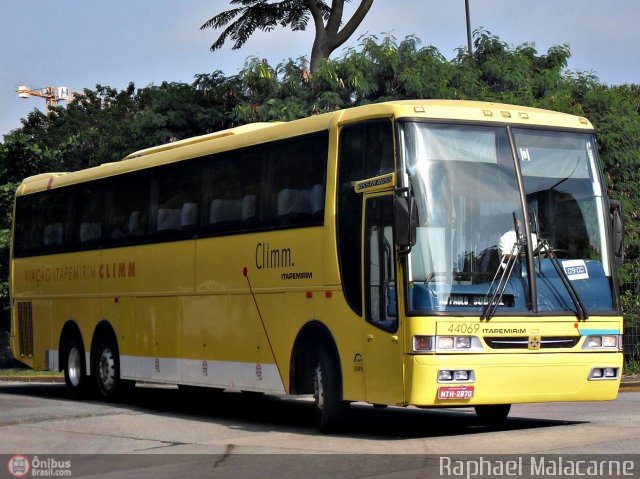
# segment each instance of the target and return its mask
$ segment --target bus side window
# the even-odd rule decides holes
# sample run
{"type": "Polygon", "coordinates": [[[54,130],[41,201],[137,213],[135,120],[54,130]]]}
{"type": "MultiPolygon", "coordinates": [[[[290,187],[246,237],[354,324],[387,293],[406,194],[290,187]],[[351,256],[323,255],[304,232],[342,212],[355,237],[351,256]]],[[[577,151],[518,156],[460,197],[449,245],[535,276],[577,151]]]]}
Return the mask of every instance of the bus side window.
{"type": "Polygon", "coordinates": [[[105,211],[104,209],[105,197],[105,190],[103,181],[74,187],[73,201],[75,214],[70,226],[72,232],[69,239],[70,244],[79,246],[94,245],[102,240],[105,211]]]}
{"type": "Polygon", "coordinates": [[[17,198],[16,201],[15,226],[13,252],[14,256],[19,257],[26,256],[38,250],[42,245],[43,237],[35,232],[40,219],[37,210],[37,204],[38,200],[37,196],[31,195],[26,195],[17,198]]]}
{"type": "Polygon", "coordinates": [[[195,231],[197,225],[200,178],[200,163],[186,162],[164,168],[159,168],[153,173],[152,180],[150,212],[150,232],[160,234],[195,231]]]}
{"type": "Polygon", "coordinates": [[[65,244],[70,245],[73,241],[73,237],[70,230],[70,219],[72,208],[70,208],[70,196],[67,189],[58,189],[50,191],[48,195],[45,195],[45,201],[43,218],[44,222],[43,239],[44,246],[55,251],[59,251],[63,250],[65,244]]]}
{"type": "Polygon", "coordinates": [[[147,172],[129,174],[122,178],[118,178],[109,188],[107,212],[107,230],[106,237],[108,242],[129,242],[136,238],[139,239],[147,234],[149,203],[149,186],[150,177],[147,172]]]}
{"type": "Polygon", "coordinates": [[[203,174],[202,203],[203,204],[201,222],[204,231],[219,232],[224,232],[248,230],[256,225],[259,205],[258,200],[262,177],[262,157],[256,149],[245,149],[235,153],[233,157],[222,156],[209,158],[204,167],[203,174]]]}
{"type": "Polygon", "coordinates": [[[61,246],[64,239],[64,216],[56,215],[54,219],[51,197],[53,192],[47,191],[46,192],[18,197],[16,201],[16,228],[14,246],[14,255],[18,257],[38,254],[53,246],[61,246]]]}
{"type": "Polygon", "coordinates": [[[300,226],[321,224],[324,218],[324,210],[328,137],[328,133],[324,132],[311,137],[297,138],[272,145],[267,151],[267,173],[268,178],[266,195],[268,199],[268,210],[264,213],[273,221],[275,226],[286,226],[293,225],[300,226]]]}

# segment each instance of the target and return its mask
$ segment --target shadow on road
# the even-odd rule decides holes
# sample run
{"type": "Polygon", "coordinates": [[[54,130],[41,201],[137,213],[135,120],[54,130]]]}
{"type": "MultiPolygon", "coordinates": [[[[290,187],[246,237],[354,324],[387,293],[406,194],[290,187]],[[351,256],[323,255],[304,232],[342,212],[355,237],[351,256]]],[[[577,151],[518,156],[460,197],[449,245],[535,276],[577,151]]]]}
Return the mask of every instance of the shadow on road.
{"type": "MultiPolygon", "coordinates": [[[[309,400],[287,397],[279,397],[254,393],[216,392],[208,389],[183,391],[174,388],[139,385],[126,398],[113,406],[147,414],[151,414],[217,423],[230,428],[247,431],[261,431],[270,430],[314,435],[318,434],[314,424],[313,403],[309,400]]],[[[425,409],[392,407],[381,409],[361,403],[351,405],[350,413],[339,436],[386,440],[476,434],[482,434],[499,430],[519,430],[581,424],[581,422],[518,417],[514,411],[500,427],[487,428],[479,422],[472,408],[441,408],[425,409]]],[[[11,395],[67,401],[71,401],[63,384],[0,384],[0,395],[11,395]]],[[[91,397],[82,401],[87,403],[106,404],[91,397]]]]}

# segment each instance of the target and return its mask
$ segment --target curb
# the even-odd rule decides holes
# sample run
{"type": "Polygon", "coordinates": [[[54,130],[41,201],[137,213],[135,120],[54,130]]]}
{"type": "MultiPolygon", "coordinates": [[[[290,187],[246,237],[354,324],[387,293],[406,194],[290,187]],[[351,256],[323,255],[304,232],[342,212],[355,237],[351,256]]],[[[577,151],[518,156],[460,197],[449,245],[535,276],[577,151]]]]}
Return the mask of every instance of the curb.
{"type": "Polygon", "coordinates": [[[636,389],[640,389],[640,380],[635,378],[633,379],[625,380],[623,379],[620,385],[620,389],[628,389],[632,388],[636,389]]]}

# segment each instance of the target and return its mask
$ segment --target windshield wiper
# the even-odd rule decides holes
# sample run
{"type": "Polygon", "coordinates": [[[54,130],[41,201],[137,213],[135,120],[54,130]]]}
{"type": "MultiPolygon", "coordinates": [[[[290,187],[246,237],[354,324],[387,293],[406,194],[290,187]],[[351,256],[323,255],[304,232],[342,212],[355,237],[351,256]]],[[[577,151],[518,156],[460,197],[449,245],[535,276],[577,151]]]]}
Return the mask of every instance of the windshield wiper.
{"type": "Polygon", "coordinates": [[[483,309],[479,319],[488,321],[493,317],[498,307],[501,303],[504,292],[513,272],[516,263],[523,249],[526,245],[526,239],[520,235],[520,224],[514,211],[512,214],[514,227],[513,232],[515,235],[515,240],[511,247],[509,253],[503,256],[491,282],[483,301],[483,309]],[[502,270],[498,283],[490,300],[486,301],[501,271],[502,270]],[[505,256],[507,257],[507,262],[503,262],[505,256]]]}
{"type": "Polygon", "coordinates": [[[483,301],[484,306],[480,316],[480,320],[490,320],[494,315],[498,307],[501,303],[504,292],[513,272],[516,263],[525,244],[524,239],[518,236],[518,240],[513,245],[511,250],[507,256],[507,263],[501,262],[496,271],[489,287],[483,301]],[[498,279],[498,283],[490,300],[488,300],[489,294],[497,279],[498,279]]]}
{"type": "Polygon", "coordinates": [[[538,247],[536,249],[537,252],[545,252],[550,260],[567,291],[576,309],[575,313],[579,321],[588,319],[588,313],[578,294],[563,268],[547,239],[540,239],[538,247]]]}

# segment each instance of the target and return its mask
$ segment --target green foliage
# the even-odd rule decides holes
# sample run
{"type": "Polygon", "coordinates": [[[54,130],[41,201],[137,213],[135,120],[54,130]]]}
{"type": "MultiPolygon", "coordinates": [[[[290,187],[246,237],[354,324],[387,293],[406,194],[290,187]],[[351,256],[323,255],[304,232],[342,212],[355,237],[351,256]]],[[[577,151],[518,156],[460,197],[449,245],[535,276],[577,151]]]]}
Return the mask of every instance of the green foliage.
{"type": "MultiPolygon", "coordinates": [[[[214,16],[202,25],[200,30],[210,28],[219,29],[224,28],[217,40],[211,46],[212,51],[221,48],[228,39],[233,41],[233,49],[239,49],[250,37],[257,30],[269,32],[279,25],[284,27],[290,26],[293,31],[302,31],[306,29],[310,19],[310,10],[304,0],[284,0],[268,3],[264,0],[231,0],[230,4],[240,6],[214,16]]],[[[324,17],[328,18],[331,9],[323,0],[316,2],[324,17]]]]}
{"type": "Polygon", "coordinates": [[[625,326],[640,328],[640,259],[636,258],[628,261],[618,269],[618,280],[620,284],[620,298],[621,308],[625,317],[625,326]]]}
{"type": "Polygon", "coordinates": [[[219,49],[229,40],[233,41],[233,49],[239,49],[258,30],[269,32],[279,25],[283,27],[289,26],[293,31],[304,31],[310,22],[316,30],[311,52],[310,69],[312,73],[317,73],[321,65],[335,50],[341,46],[352,36],[371,8],[373,0],[359,0],[357,7],[349,19],[343,19],[344,4],[351,0],[332,0],[330,7],[325,0],[270,0],[231,0],[230,4],[240,6],[215,15],[201,26],[201,30],[207,28],[222,29],[222,33],[211,47],[212,52],[219,49]]]}
{"type": "Polygon", "coordinates": [[[85,93],[65,108],[57,108],[47,114],[35,110],[22,120],[22,127],[7,134],[0,144],[0,240],[0,294],[7,306],[7,269],[10,216],[14,188],[24,177],[47,171],[69,171],[119,160],[135,150],[256,121],[285,121],[342,108],[393,99],[418,98],[472,99],[514,103],[551,109],[586,116],[596,125],[609,196],[622,201],[626,214],[626,253],[631,260],[640,258],[640,85],[605,86],[591,73],[565,71],[571,54],[567,45],[553,46],[540,55],[532,42],[513,47],[484,29],[474,32],[474,55],[461,48],[450,62],[433,46],[422,46],[418,38],[411,36],[399,41],[390,34],[362,36],[358,47],[346,50],[339,59],[324,61],[312,75],[306,58],[289,59],[273,67],[260,58],[250,58],[238,75],[226,76],[219,71],[196,75],[192,84],[165,82],[139,89],[133,84],[122,90],[99,85],[85,93]]]}
{"type": "Polygon", "coordinates": [[[640,257],[640,206],[638,202],[640,195],[640,114],[637,107],[640,97],[636,88],[636,97],[631,96],[631,89],[617,88],[609,88],[598,85],[586,91],[583,101],[584,114],[592,120],[598,131],[599,148],[605,172],[609,196],[622,202],[626,217],[625,232],[626,253],[632,259],[640,257]]]}
{"type": "Polygon", "coordinates": [[[640,375],[640,360],[638,360],[630,358],[631,359],[625,359],[624,368],[624,375],[631,375],[635,376],[640,375]]]}
{"type": "Polygon", "coordinates": [[[4,328],[0,328],[0,369],[12,367],[16,367],[17,363],[12,357],[10,353],[9,340],[9,331],[4,328]]]}

